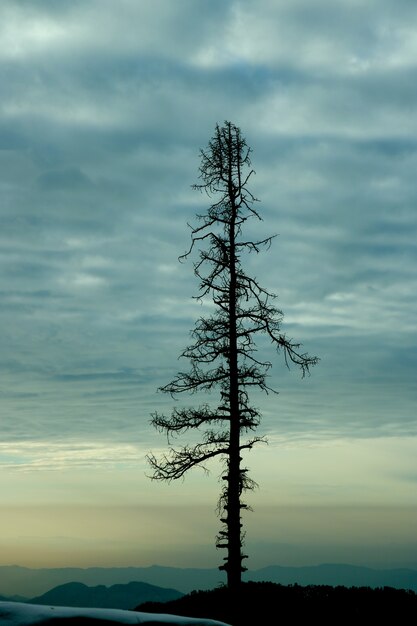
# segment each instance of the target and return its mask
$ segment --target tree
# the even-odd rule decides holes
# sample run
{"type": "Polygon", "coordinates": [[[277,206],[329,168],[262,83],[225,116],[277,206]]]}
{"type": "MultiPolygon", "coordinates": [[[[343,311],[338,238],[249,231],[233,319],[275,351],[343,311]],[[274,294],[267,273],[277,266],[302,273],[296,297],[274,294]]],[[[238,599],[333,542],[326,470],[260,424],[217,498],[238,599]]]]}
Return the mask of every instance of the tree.
{"type": "Polygon", "coordinates": [[[177,373],[175,379],[160,389],[176,398],[177,394],[219,391],[215,405],[204,403],[196,408],[174,408],[170,417],[157,413],[152,414],[152,424],[167,435],[169,452],[158,459],[152,453],[148,455],[153,479],[168,481],[182,478],[187,471],[196,466],[203,466],[210,458],[219,457],[223,463],[222,479],[224,483],[218,503],[218,510],[222,527],[216,539],[216,546],[226,550],[225,562],[220,568],[226,570],[228,587],[233,590],[239,589],[245,556],[242,551],[244,535],[242,531],[241,512],[248,507],[241,497],[243,493],[254,488],[255,484],[248,474],[248,468],[242,466],[242,453],[265,439],[254,433],[260,421],[260,412],[249,401],[250,390],[257,388],[265,392],[275,392],[267,385],[267,374],[272,362],[259,359],[254,338],[263,332],[283,356],[288,367],[291,362],[300,367],[303,377],[318,360],[300,351],[300,345],[287,338],[281,331],[283,313],[274,306],[275,295],[261,286],[256,278],[248,275],[243,266],[244,253],[257,253],[271,245],[272,237],[254,241],[243,238],[243,227],[249,218],[262,219],[254,207],[257,200],[247,187],[254,171],[251,167],[251,151],[237,126],[226,121],[222,127],[217,126],[206,150],[201,150],[200,183],[192,187],[205,193],[214,200],[205,214],[197,215],[198,224],[192,228],[190,249],[179,260],[187,258],[195,248],[199,249],[198,259],[194,264],[194,272],[200,283],[197,298],[203,300],[210,299],[214,305],[212,313],[198,319],[191,334],[193,343],[180,354],[190,362],[190,370],[177,373]],[[196,444],[187,444],[178,449],[172,447],[172,438],[191,429],[201,431],[201,440],[196,444]]]}

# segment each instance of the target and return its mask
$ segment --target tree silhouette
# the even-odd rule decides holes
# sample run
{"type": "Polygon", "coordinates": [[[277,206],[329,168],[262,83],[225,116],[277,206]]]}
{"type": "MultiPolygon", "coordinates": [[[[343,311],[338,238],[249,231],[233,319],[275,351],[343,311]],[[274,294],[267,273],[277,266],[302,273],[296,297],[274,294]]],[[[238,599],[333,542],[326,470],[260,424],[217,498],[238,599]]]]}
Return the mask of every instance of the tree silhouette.
{"type": "Polygon", "coordinates": [[[260,413],[249,401],[250,390],[257,388],[267,393],[274,390],[267,385],[267,375],[272,363],[258,358],[255,340],[256,335],[264,333],[283,356],[288,367],[291,362],[300,367],[303,377],[318,360],[299,350],[301,346],[281,333],[282,312],[274,306],[275,295],[261,286],[256,278],[248,275],[243,268],[244,253],[257,253],[270,246],[273,237],[255,241],[243,237],[243,227],[249,218],[262,219],[254,207],[257,200],[247,187],[254,171],[251,167],[251,151],[237,126],[226,121],[222,127],[217,126],[206,150],[201,151],[200,177],[201,183],[193,186],[215,200],[205,214],[197,215],[198,224],[192,228],[190,249],[179,260],[186,259],[196,247],[200,253],[194,265],[194,272],[200,283],[197,298],[213,302],[212,313],[197,320],[192,335],[193,343],[180,354],[190,362],[190,369],[179,374],[161,390],[175,397],[181,393],[210,392],[218,390],[217,402],[213,405],[205,403],[195,408],[174,408],[170,417],[157,413],[152,414],[152,424],[168,436],[169,452],[158,459],[152,453],[148,455],[153,479],[169,481],[183,477],[186,472],[196,466],[204,466],[209,459],[220,457],[224,467],[221,477],[224,483],[217,506],[222,526],[216,541],[216,546],[227,550],[225,562],[220,568],[226,570],[228,587],[234,591],[240,586],[244,555],[242,551],[243,539],[241,512],[248,507],[241,497],[244,492],[253,489],[255,483],[248,475],[248,469],[242,466],[242,453],[265,439],[253,434],[260,422],[260,413]],[[173,436],[182,434],[191,429],[201,430],[201,439],[196,445],[187,444],[178,449],[171,446],[173,436]]]}

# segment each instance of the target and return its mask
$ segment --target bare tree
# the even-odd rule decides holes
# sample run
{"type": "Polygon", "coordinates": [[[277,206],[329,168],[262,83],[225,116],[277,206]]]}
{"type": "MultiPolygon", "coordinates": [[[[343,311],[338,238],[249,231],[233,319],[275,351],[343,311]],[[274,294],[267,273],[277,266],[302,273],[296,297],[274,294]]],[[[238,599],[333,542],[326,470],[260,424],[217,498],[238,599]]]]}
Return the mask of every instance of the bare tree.
{"type": "Polygon", "coordinates": [[[247,187],[254,172],[251,168],[250,150],[238,127],[227,121],[222,127],[217,126],[207,149],[201,151],[200,182],[193,188],[205,192],[214,201],[205,214],[197,215],[198,225],[192,228],[190,249],[180,259],[187,258],[196,247],[200,253],[194,265],[194,272],[200,283],[197,298],[204,300],[209,298],[214,305],[212,314],[198,319],[192,332],[193,343],[180,354],[190,362],[190,369],[179,374],[161,390],[175,397],[180,393],[211,392],[218,389],[218,399],[214,406],[205,403],[195,408],[174,408],[170,418],[156,412],[152,417],[153,425],[168,436],[169,452],[158,459],[152,453],[148,456],[153,479],[169,481],[183,477],[186,472],[196,466],[204,466],[209,459],[220,457],[224,468],[221,477],[224,481],[218,505],[222,528],[218,534],[216,546],[228,550],[221,569],[226,570],[228,587],[233,591],[239,588],[245,555],[242,551],[243,539],[241,512],[248,507],[242,498],[243,492],[253,489],[255,483],[248,475],[248,469],[242,466],[242,453],[264,439],[254,434],[260,420],[260,412],[249,402],[250,389],[257,388],[265,392],[275,391],[267,385],[267,373],[272,364],[257,357],[255,336],[263,332],[283,355],[287,366],[291,362],[298,366],[304,376],[318,360],[301,351],[300,346],[281,332],[282,312],[274,306],[275,295],[261,286],[256,278],[248,275],[243,268],[244,253],[257,253],[270,246],[273,236],[258,241],[248,240],[243,236],[243,227],[249,218],[262,219],[254,207],[257,200],[247,187]],[[184,433],[190,429],[201,430],[201,441],[195,445],[187,444],[178,450],[171,446],[172,436],[184,433]]]}

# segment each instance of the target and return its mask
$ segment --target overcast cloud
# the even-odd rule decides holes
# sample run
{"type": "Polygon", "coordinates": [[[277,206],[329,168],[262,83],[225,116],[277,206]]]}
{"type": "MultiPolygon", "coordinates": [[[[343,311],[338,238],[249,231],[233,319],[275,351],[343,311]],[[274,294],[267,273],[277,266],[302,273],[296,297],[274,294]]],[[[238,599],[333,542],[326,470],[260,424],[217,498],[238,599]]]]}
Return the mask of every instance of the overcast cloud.
{"type": "MultiPolygon", "coordinates": [[[[78,445],[90,441],[90,463],[103,463],[101,443],[136,444],[141,455],[162,442],[149,428],[149,413],[171,403],[155,391],[181,367],[176,360],[201,309],[190,298],[196,291],[191,262],[180,265],[176,258],[189,246],[187,224],[209,201],[190,189],[198,176],[199,150],[208,143],[216,123],[228,119],[239,125],[253,150],[254,190],[264,222],[250,225],[254,233],[279,234],[269,252],[249,262],[261,282],[278,294],[285,317],[284,330],[322,360],[306,381],[268,352],[274,363],[271,382],[281,394],[256,401],[264,410],[263,429],[274,439],[416,435],[416,164],[417,6],[413,0],[285,1],[117,0],[54,1],[2,0],[0,11],[0,224],[0,384],[0,441],[23,445],[14,453],[26,460],[29,442],[74,442],[73,463],[87,462],[78,445]]],[[[61,455],[58,448],[34,463],[71,462],[70,454],[61,455]]]]}

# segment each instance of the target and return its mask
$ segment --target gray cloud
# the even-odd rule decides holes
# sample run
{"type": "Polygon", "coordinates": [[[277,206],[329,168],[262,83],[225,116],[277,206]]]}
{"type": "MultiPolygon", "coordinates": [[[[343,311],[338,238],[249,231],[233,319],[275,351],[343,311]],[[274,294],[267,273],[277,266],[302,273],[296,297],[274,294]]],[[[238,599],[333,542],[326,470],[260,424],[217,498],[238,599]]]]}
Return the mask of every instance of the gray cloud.
{"type": "Polygon", "coordinates": [[[379,3],[283,2],[119,2],[117,12],[112,2],[4,2],[1,7],[0,102],[0,287],[2,440],[71,437],[127,441],[139,436],[152,439],[147,417],[153,409],[170,405],[155,389],[169,380],[179,366],[177,358],[201,309],[191,299],[197,288],[190,263],[179,265],[176,257],[187,249],[189,234],[186,224],[209,200],[190,190],[197,177],[198,152],[209,140],[215,124],[228,118],[240,125],[254,151],[254,187],[265,222],[250,225],[254,234],[278,233],[270,253],[247,261],[260,280],[277,293],[285,315],[285,330],[322,361],[306,382],[277,362],[272,378],[281,395],[256,401],[265,409],[265,430],[293,435],[336,432],[342,436],[415,432],[412,420],[415,330],[415,225],[417,130],[412,104],[416,96],[416,62],[411,26],[417,13],[414,2],[379,3]]]}

